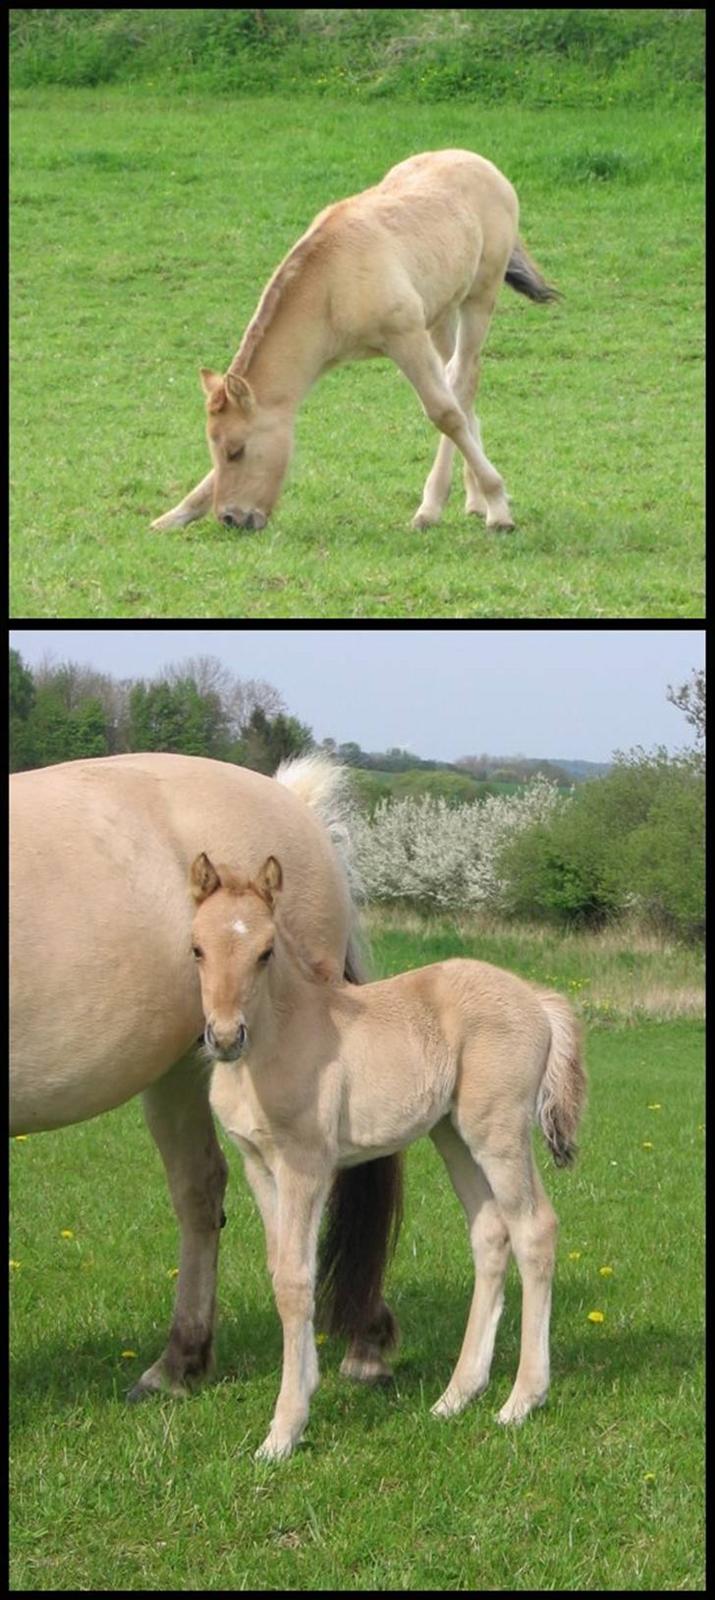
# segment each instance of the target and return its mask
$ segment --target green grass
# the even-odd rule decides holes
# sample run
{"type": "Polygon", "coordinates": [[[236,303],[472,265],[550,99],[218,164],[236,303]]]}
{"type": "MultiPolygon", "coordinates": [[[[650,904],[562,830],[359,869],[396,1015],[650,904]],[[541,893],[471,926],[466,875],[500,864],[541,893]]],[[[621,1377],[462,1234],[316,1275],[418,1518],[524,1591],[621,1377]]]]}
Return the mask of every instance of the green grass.
{"type": "Polygon", "coordinates": [[[143,89],[17,90],[13,103],[13,387],[11,612],[14,617],[682,617],[702,614],[702,142],[698,107],[551,109],[326,99],[171,97],[147,81],[143,89]],[[498,538],[464,517],[456,486],[440,527],[416,536],[409,527],[437,441],[414,394],[391,365],[377,360],[338,369],[312,390],[298,418],[296,456],[280,503],[265,533],[241,537],[208,520],[163,537],[149,533],[149,521],[178,500],[208,469],[198,365],[226,368],[272,268],[322,205],[377,180],[391,164],[417,149],[460,143],[489,155],[518,186],[526,242],[566,298],[558,306],[534,307],[505,289],[487,342],[480,405],[485,442],[512,495],[518,532],[498,538]]]}
{"type": "Polygon", "coordinates": [[[361,99],[403,96],[430,102],[464,96],[492,104],[515,98],[522,104],[598,105],[656,103],[697,96],[704,77],[704,11],[696,10],[581,8],[440,10],[415,8],[315,9],[168,8],[13,10],[10,15],[13,76],[18,86],[51,83],[79,86],[157,78],[179,89],[200,86],[213,92],[280,91],[298,95],[334,94],[361,99]]]}
{"type": "MultiPolygon", "coordinates": [[[[575,1169],[558,1173],[538,1140],[538,1160],[561,1223],[552,1330],[553,1379],[549,1404],[518,1430],[501,1430],[493,1420],[511,1385],[518,1358],[519,1291],[512,1266],[490,1388],[460,1419],[440,1425],[428,1415],[458,1355],[471,1289],[465,1225],[440,1162],[427,1142],[408,1152],[406,1217],[388,1289],[404,1330],[393,1390],[374,1394],[339,1379],[340,1346],[331,1340],[321,1348],[322,1377],[303,1448],[280,1468],[258,1467],[251,1455],[265,1432],[278,1386],[281,1340],[264,1264],[260,1225],[233,1151],[222,1248],[217,1381],[185,1403],[164,1399],[129,1408],[123,1392],[161,1347],[170,1315],[176,1236],[158,1158],[149,1143],[136,1102],[93,1123],[12,1144],[12,1310],[12,1585],[14,1589],[283,1589],[658,1590],[702,1588],[702,1027],[697,1021],[598,1026],[589,1035],[590,1101],[575,1169]]],[[[471,947],[446,925],[377,932],[376,952],[381,972],[471,947]]],[[[528,940],[511,963],[540,977],[567,974],[548,945],[539,960],[528,940]]]]}

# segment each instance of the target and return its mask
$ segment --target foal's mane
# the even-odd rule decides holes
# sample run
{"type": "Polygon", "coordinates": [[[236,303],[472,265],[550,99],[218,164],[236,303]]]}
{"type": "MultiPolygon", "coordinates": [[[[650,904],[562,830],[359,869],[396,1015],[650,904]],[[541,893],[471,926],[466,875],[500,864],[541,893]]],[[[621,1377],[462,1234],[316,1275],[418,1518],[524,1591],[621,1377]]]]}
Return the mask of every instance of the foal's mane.
{"type": "MultiPolygon", "coordinates": [[[[324,226],[329,220],[329,216],[322,212],[320,217],[294,246],[279,265],[269,281],[262,295],[255,313],[246,329],[238,351],[228,370],[235,375],[243,375],[286,296],[286,292],[299,276],[310,258],[326,244],[324,226]]],[[[328,213],[333,212],[336,208],[332,206],[327,209],[328,213]]]]}

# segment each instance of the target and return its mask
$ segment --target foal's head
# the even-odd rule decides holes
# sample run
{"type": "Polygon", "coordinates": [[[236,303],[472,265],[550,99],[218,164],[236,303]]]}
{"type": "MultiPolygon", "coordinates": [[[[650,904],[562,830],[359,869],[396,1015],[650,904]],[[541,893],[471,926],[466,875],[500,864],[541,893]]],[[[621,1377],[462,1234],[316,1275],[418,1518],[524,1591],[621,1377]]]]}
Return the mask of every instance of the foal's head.
{"type": "Polygon", "coordinates": [[[211,1058],[227,1061],[237,1060],[248,1045],[250,1029],[266,987],[267,976],[273,957],[275,931],[273,914],[275,899],[282,885],[282,867],[273,855],[267,858],[255,880],[240,879],[226,867],[215,868],[204,852],[195,859],[190,871],[190,891],[197,907],[192,928],[193,951],[198,965],[205,1022],[204,1040],[211,1058]]]}
{"type": "Polygon", "coordinates": [[[291,455],[293,430],[291,420],[276,409],[260,405],[246,379],[229,371],[224,376],[202,367],[200,375],[207,406],[207,436],[214,467],[214,513],[227,526],[254,530],[263,528],[278,497],[291,455]]]}

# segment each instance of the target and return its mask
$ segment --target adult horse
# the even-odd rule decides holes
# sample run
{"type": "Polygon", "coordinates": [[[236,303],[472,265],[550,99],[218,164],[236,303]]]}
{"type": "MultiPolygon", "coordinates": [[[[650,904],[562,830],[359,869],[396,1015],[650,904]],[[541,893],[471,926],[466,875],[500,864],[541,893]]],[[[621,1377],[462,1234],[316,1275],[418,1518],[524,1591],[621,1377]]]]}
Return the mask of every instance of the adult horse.
{"type": "Polygon", "coordinates": [[[296,410],[320,375],[337,364],[360,358],[387,355],[411,382],[430,421],[443,435],[412,526],[420,530],[438,521],[449,491],[455,447],[463,456],[467,512],[485,517],[487,528],[510,530],[513,526],[503,480],[486,456],[473,409],[478,382],[480,353],[503,280],[536,302],[556,299],[518,238],[518,199],[510,182],[491,162],[469,151],[451,149],[419,154],[393,167],[379,184],[323,210],[281,263],[266,288],[226,375],[200,369],[207,408],[207,436],[214,469],[175,507],[151,524],[157,532],[183,526],[211,511],[228,527],[264,528],[280,491],[291,457],[296,410]]]}
{"type": "MultiPolygon", "coordinates": [[[[269,851],[279,852],[291,877],[285,907],[286,924],[317,970],[362,982],[356,914],[345,863],[336,849],[346,834],[339,810],[343,771],[320,757],[303,758],[278,770],[277,780],[220,761],[154,752],[83,760],[14,775],[11,781],[11,904],[12,990],[11,1132],[36,1133],[92,1118],[142,1093],[146,1120],[162,1157],[182,1238],[174,1317],[166,1349],[131,1390],[132,1399],[159,1389],[179,1394],[211,1368],[217,1259],[227,1167],[217,1140],[208,1102],[208,1076],[194,1052],[203,1024],[199,984],[191,951],[191,914],[185,889],[189,867],[200,847],[240,862],[248,874],[256,872],[269,851]]],[[[339,1325],[352,1339],[342,1369],[346,1375],[367,1380],[386,1375],[382,1352],[394,1341],[395,1323],[379,1294],[388,1241],[399,1214],[399,1170],[394,1156],[342,1174],[335,1188],[324,1270],[332,1285],[346,1238],[358,1229],[364,1266],[348,1297],[350,1310],[339,1325]]]]}

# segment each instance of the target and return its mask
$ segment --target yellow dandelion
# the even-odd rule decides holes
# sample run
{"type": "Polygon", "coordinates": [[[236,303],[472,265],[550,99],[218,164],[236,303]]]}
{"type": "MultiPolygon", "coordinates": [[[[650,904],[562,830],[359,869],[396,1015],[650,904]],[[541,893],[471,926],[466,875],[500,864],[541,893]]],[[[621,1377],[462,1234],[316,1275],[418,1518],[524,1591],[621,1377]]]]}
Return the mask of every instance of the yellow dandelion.
{"type": "Polygon", "coordinates": [[[318,1333],[315,1337],[315,1341],[316,1345],[324,1345],[327,1341],[327,1334],[323,1333],[318,1333]]]}
{"type": "Polygon", "coordinates": [[[136,1358],[137,1352],[130,1349],[125,1349],[127,1350],[122,1350],[121,1355],[122,1359],[127,1359],[136,1358]]]}
{"type": "Polygon", "coordinates": [[[649,1103],[647,1108],[653,1110],[658,1110],[662,1109],[661,1103],[649,1103]]]}
{"type": "Polygon", "coordinates": [[[568,1259],[575,1261],[580,1260],[582,1252],[579,1250],[573,1250],[568,1253],[568,1259]]]}
{"type": "Polygon", "coordinates": [[[22,1134],[20,1135],[13,1136],[13,1142],[26,1142],[29,1137],[30,1136],[22,1134]]]}
{"type": "Polygon", "coordinates": [[[64,1239],[73,1239],[74,1235],[73,1231],[68,1229],[60,1230],[60,1237],[64,1239]]]}
{"type": "Polygon", "coordinates": [[[604,1320],[604,1313],[598,1310],[593,1310],[588,1313],[588,1320],[594,1323],[602,1323],[604,1320]]]}
{"type": "Polygon", "coordinates": [[[613,1274],[613,1267],[606,1265],[599,1268],[599,1274],[605,1277],[609,1276],[613,1274]]]}
{"type": "Polygon", "coordinates": [[[655,1147],[651,1141],[643,1141],[641,1146],[645,1149],[652,1149],[655,1147]]]}
{"type": "Polygon", "coordinates": [[[172,1267],[174,1268],[168,1269],[167,1276],[174,1278],[178,1276],[179,1272],[179,1267],[172,1267]]]}
{"type": "Polygon", "coordinates": [[[9,1266],[11,1270],[20,1268],[21,1262],[17,1260],[10,1258],[9,1262],[9,1266]]]}
{"type": "Polygon", "coordinates": [[[655,1474],[651,1472],[644,1473],[644,1482],[649,1483],[655,1482],[655,1474]]]}

